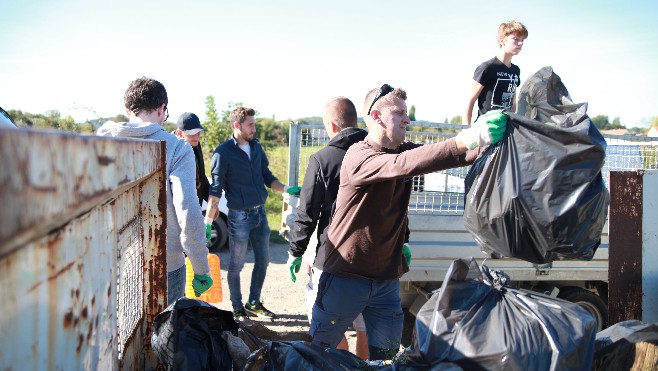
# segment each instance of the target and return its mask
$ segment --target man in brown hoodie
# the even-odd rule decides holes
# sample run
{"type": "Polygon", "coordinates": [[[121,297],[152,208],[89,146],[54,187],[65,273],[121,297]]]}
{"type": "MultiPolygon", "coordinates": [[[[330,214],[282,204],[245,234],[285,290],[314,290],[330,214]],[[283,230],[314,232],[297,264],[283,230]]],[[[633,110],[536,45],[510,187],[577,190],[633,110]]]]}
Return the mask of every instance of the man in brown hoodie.
{"type": "Polygon", "coordinates": [[[364,141],[352,145],[346,153],[340,172],[340,184],[333,217],[325,240],[319,250],[316,261],[323,261],[322,274],[313,311],[310,331],[315,344],[325,347],[336,347],[346,329],[358,314],[362,312],[366,325],[370,360],[389,359],[399,348],[403,322],[403,315],[399,293],[399,277],[409,270],[402,252],[407,224],[406,214],[412,189],[412,176],[467,165],[473,162],[479,153],[478,147],[499,142],[506,128],[507,117],[499,111],[493,111],[453,138],[442,142],[423,146],[405,141],[406,127],[410,122],[406,105],[406,92],[386,84],[379,88],[373,89],[366,96],[363,113],[369,132],[364,141]]]}

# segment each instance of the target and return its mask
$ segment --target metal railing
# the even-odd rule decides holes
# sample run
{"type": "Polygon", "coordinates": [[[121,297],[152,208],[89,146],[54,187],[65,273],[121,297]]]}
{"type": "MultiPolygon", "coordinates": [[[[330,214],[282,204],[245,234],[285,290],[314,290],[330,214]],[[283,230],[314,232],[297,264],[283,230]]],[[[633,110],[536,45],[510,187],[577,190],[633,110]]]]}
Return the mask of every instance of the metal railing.
{"type": "MultiPolygon", "coordinates": [[[[466,166],[417,176],[413,180],[413,190],[408,211],[415,213],[463,214],[464,180],[470,167],[466,166]]],[[[606,159],[602,172],[605,183],[609,184],[609,171],[653,169],[658,168],[658,138],[638,136],[622,136],[604,135],[607,142],[606,159]]],[[[291,123],[290,136],[288,184],[301,184],[311,155],[326,145],[330,141],[322,124],[303,124],[291,123]]],[[[455,136],[465,126],[461,125],[414,121],[409,125],[406,137],[409,141],[426,144],[439,142],[455,136]]]]}

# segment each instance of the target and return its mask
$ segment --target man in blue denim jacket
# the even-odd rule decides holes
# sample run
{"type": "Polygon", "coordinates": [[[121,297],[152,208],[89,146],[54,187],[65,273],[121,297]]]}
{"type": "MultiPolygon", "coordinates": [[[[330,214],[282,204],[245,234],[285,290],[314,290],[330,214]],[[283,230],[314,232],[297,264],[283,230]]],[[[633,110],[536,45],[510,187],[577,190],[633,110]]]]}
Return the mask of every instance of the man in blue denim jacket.
{"type": "Polygon", "coordinates": [[[244,319],[247,315],[273,319],[276,315],[264,307],[260,300],[261,291],[269,262],[269,243],[270,231],[264,205],[268,194],[265,186],[281,192],[298,193],[299,187],[289,187],[279,182],[269,169],[269,162],[262,147],[254,136],[256,130],[254,109],[240,107],[233,110],[230,115],[230,124],[233,130],[233,136],[217,147],[213,154],[211,171],[213,182],[210,188],[208,211],[213,218],[217,217],[219,200],[223,190],[227,201],[230,259],[227,277],[234,317],[238,320],[244,319]],[[254,252],[254,268],[252,272],[249,299],[243,307],[240,283],[240,273],[244,265],[245,256],[250,242],[254,252]]]}

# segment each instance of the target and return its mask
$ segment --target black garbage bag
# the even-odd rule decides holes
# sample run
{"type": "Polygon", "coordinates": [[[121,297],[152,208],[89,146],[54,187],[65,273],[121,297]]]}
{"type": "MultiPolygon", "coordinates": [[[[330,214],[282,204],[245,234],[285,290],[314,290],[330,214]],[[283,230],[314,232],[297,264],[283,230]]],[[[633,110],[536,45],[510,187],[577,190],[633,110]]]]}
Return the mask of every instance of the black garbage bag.
{"type": "Polygon", "coordinates": [[[495,257],[508,256],[539,264],[549,263],[554,260],[590,260],[601,242],[601,233],[606,219],[609,197],[601,172],[605,159],[606,141],[585,113],[587,104],[569,104],[570,99],[558,76],[548,66],[531,77],[522,88],[523,112],[533,119],[509,112],[508,128],[501,142],[486,148],[470,169],[465,181],[466,192],[464,214],[464,223],[482,250],[495,257]]]}
{"type": "MultiPolygon", "coordinates": [[[[596,349],[595,356],[596,370],[628,370],[643,369],[641,365],[646,365],[656,359],[652,357],[658,350],[658,323],[647,323],[636,320],[630,320],[617,323],[597,333],[595,344],[596,349]],[[638,357],[638,353],[644,353],[645,357],[641,354],[638,357]],[[644,348],[642,352],[637,348],[644,348]]],[[[653,367],[658,366],[654,363],[653,367]]]]}
{"type": "Polygon", "coordinates": [[[426,364],[428,369],[449,361],[466,370],[591,370],[593,363],[595,334],[597,326],[595,318],[588,312],[576,304],[530,291],[507,287],[509,279],[503,272],[491,270],[483,265],[481,271],[474,258],[455,260],[450,267],[441,287],[419,311],[416,322],[416,338],[407,352],[406,357],[410,365],[426,364]]]}
{"type": "Polygon", "coordinates": [[[152,346],[160,361],[170,370],[231,370],[233,366],[226,342],[221,336],[224,331],[229,331],[232,335],[237,336],[238,325],[235,321],[231,312],[221,310],[203,301],[182,297],[156,316],[153,326],[152,346]]]}
{"type": "Polygon", "coordinates": [[[566,87],[562,82],[560,77],[556,74],[550,66],[542,68],[527,79],[520,89],[517,110],[518,114],[530,119],[546,124],[566,128],[571,127],[587,119],[586,111],[587,109],[587,103],[573,103],[566,87]]]}
{"type": "Polygon", "coordinates": [[[358,357],[347,351],[321,347],[305,341],[269,341],[266,346],[251,354],[247,360],[244,370],[250,371],[265,370],[347,370],[365,369],[366,363],[358,357]]]}

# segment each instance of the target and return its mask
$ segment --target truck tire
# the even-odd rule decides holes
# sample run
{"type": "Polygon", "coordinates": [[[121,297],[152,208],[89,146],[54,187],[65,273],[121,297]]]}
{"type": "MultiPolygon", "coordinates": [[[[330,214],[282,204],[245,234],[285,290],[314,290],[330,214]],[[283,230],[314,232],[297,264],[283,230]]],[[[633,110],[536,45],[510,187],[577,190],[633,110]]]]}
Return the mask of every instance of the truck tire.
{"type": "Polygon", "coordinates": [[[208,241],[207,245],[209,252],[217,252],[227,247],[228,243],[228,228],[226,222],[221,215],[213,222],[211,232],[211,239],[208,241]]]}
{"type": "Polygon", "coordinates": [[[608,313],[608,308],[606,303],[598,296],[592,292],[579,287],[573,287],[569,288],[561,289],[558,295],[558,298],[578,304],[593,315],[597,321],[597,333],[607,327],[608,313]]]}

